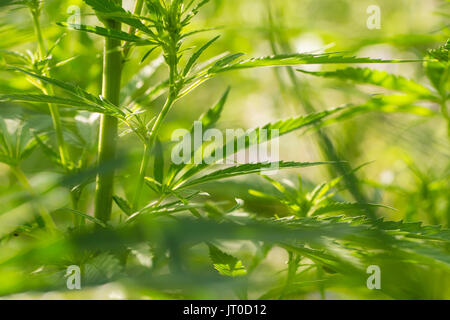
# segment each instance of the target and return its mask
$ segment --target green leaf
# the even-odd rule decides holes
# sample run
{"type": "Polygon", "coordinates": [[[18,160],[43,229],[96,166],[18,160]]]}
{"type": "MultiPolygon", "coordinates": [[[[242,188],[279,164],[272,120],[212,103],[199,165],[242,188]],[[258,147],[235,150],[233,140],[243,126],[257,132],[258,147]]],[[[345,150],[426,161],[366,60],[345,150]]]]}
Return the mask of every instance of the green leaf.
{"type": "MultiPolygon", "coordinates": [[[[213,128],[220,118],[229,94],[231,88],[227,88],[227,89],[215,106],[210,109],[205,113],[200,116],[199,121],[201,121],[203,130],[213,128]]],[[[185,166],[185,164],[176,165],[172,164],[169,171],[169,177],[174,178],[185,166]]],[[[190,155],[191,159],[197,150],[192,149],[190,155]]],[[[191,136],[194,132],[194,125],[190,131],[191,136]]]]}
{"type": "Polygon", "coordinates": [[[50,146],[43,140],[48,138],[47,136],[43,136],[42,138],[37,134],[34,135],[34,136],[38,144],[43,151],[43,152],[52,162],[58,166],[62,167],[62,165],[60,157],[57,152],[50,147],[50,146]]]}
{"type": "Polygon", "coordinates": [[[328,214],[334,212],[346,212],[347,214],[350,212],[354,212],[358,213],[368,208],[384,208],[388,209],[395,210],[394,208],[380,204],[361,203],[339,202],[332,202],[328,204],[320,207],[314,210],[313,215],[319,215],[328,214]]]}
{"type": "Polygon", "coordinates": [[[204,45],[192,55],[187,64],[184,70],[183,75],[186,76],[204,51],[216,41],[220,36],[217,36],[211,40],[204,45]]]}
{"type": "Polygon", "coordinates": [[[432,57],[442,62],[449,62],[450,48],[450,39],[448,40],[447,40],[446,44],[436,49],[430,50],[429,53],[432,57]]]}
{"type": "MultiPolygon", "coordinates": [[[[219,64],[217,64],[210,69],[209,73],[217,73],[241,69],[246,69],[259,67],[282,66],[289,66],[311,64],[342,64],[365,63],[388,63],[411,62],[416,62],[421,60],[388,60],[365,58],[360,58],[352,56],[345,56],[339,53],[329,53],[325,54],[291,54],[277,55],[251,59],[233,63],[230,61],[223,61],[219,64]]],[[[238,57],[231,57],[235,58],[232,61],[238,57]]]]}
{"type": "Polygon", "coordinates": [[[133,221],[137,218],[142,215],[150,214],[155,217],[160,216],[168,216],[172,214],[182,212],[189,211],[193,209],[197,209],[204,208],[205,204],[181,204],[183,203],[171,207],[167,206],[154,207],[153,205],[150,205],[137,212],[132,214],[127,220],[129,222],[133,221]]]}
{"type": "Polygon", "coordinates": [[[17,6],[15,5],[22,6],[26,6],[31,5],[32,1],[30,0],[1,0],[0,3],[0,7],[11,6],[17,6]]]}
{"type": "Polygon", "coordinates": [[[129,12],[125,11],[116,1],[110,0],[84,0],[84,2],[93,8],[96,12],[100,20],[109,19],[114,19],[120,22],[128,25],[149,35],[153,37],[154,33],[144,24],[141,21],[138,17],[129,12]]]}
{"type": "MultiPolygon", "coordinates": [[[[227,150],[233,150],[234,154],[253,145],[261,144],[265,142],[270,141],[275,138],[272,135],[273,130],[278,130],[278,137],[303,128],[321,123],[321,121],[330,116],[340,112],[346,108],[341,106],[341,108],[337,108],[310,114],[305,116],[301,116],[268,124],[263,127],[254,129],[240,137],[236,137],[233,141],[226,141],[222,147],[222,156],[223,154],[222,160],[231,155],[227,154],[227,150]],[[237,143],[243,139],[244,143],[237,143]],[[247,137],[255,137],[251,139],[247,137]]],[[[196,165],[192,167],[180,178],[179,182],[186,180],[195,174],[207,168],[208,164],[202,164],[200,165],[196,165]]]]}
{"type": "Polygon", "coordinates": [[[281,161],[271,163],[269,162],[265,163],[245,164],[231,167],[213,172],[196,179],[191,180],[184,183],[177,187],[177,189],[186,188],[212,181],[217,181],[223,179],[250,174],[267,172],[281,169],[296,168],[300,168],[321,165],[332,164],[336,164],[336,162],[285,162],[281,161]]]}
{"type": "Polygon", "coordinates": [[[446,77],[448,77],[448,68],[442,63],[438,61],[430,61],[424,62],[425,72],[428,78],[433,86],[442,96],[446,96],[446,87],[448,87],[448,81],[446,81],[446,77]]]}
{"type": "Polygon", "coordinates": [[[208,244],[210,258],[212,262],[214,267],[221,275],[226,276],[232,277],[243,276],[247,274],[247,271],[242,262],[242,261],[222,251],[212,244],[208,244]]]}
{"type": "Polygon", "coordinates": [[[79,110],[84,110],[92,112],[100,113],[115,114],[110,111],[96,105],[87,103],[81,100],[75,100],[54,96],[34,94],[9,94],[5,95],[0,95],[0,101],[26,102],[35,103],[47,103],[60,105],[74,107],[79,110]]]}
{"type": "Polygon", "coordinates": [[[0,163],[3,163],[7,165],[13,166],[17,165],[17,161],[9,156],[4,154],[0,154],[0,163]]]}
{"type": "Polygon", "coordinates": [[[221,69],[245,54],[243,53],[233,53],[235,54],[230,54],[218,60],[208,71],[210,73],[217,73],[221,71],[221,69]]]}
{"type": "Polygon", "coordinates": [[[437,49],[431,50],[428,52],[429,56],[436,60],[429,60],[425,61],[424,65],[426,74],[432,84],[442,97],[447,99],[448,95],[448,91],[450,87],[449,80],[448,82],[450,71],[449,59],[450,49],[450,41],[449,39],[445,45],[437,49]]]}
{"type": "Polygon", "coordinates": [[[0,52],[0,56],[10,56],[15,58],[21,61],[22,63],[26,64],[30,64],[30,57],[27,56],[19,52],[7,50],[1,49],[0,52]]]}
{"type": "Polygon", "coordinates": [[[117,205],[125,214],[129,216],[134,213],[131,206],[127,200],[116,195],[112,197],[114,201],[117,205]]]}
{"type": "Polygon", "coordinates": [[[348,105],[344,111],[335,117],[331,119],[323,121],[319,126],[326,126],[338,122],[349,119],[355,116],[370,112],[395,113],[407,113],[425,117],[437,116],[437,113],[428,108],[417,105],[415,105],[415,97],[392,95],[390,96],[386,96],[376,97],[361,105],[348,105]]]}
{"type": "Polygon", "coordinates": [[[13,166],[17,166],[31,154],[37,146],[37,142],[30,130],[30,127],[21,120],[13,120],[0,118],[0,162],[13,166]]]}
{"type": "Polygon", "coordinates": [[[145,180],[146,185],[151,189],[157,193],[160,193],[162,189],[162,187],[161,183],[150,177],[146,177],[145,180]]]}
{"type": "Polygon", "coordinates": [[[83,24],[78,25],[70,24],[63,22],[58,23],[58,25],[74,30],[82,31],[95,34],[106,37],[134,43],[138,45],[152,45],[156,44],[156,42],[130,34],[125,32],[112,29],[108,29],[101,27],[97,26],[81,25],[83,24]]]}
{"type": "MultiPolygon", "coordinates": [[[[202,122],[202,127],[205,129],[209,129],[215,126],[215,125],[218,121],[219,120],[230,92],[231,88],[229,87],[228,87],[220,99],[213,108],[210,109],[200,117],[200,121],[202,122]]],[[[191,132],[193,132],[193,128],[192,127],[191,132]]]]}
{"type": "Polygon", "coordinates": [[[125,114],[120,109],[120,108],[109,102],[103,98],[99,98],[85,91],[79,87],[62,81],[40,75],[17,67],[13,67],[10,69],[19,71],[31,77],[47,83],[51,85],[55,86],[80,99],[88,102],[92,103],[105,111],[103,113],[107,112],[111,115],[114,115],[122,117],[125,114]]]}
{"type": "Polygon", "coordinates": [[[330,198],[333,194],[329,194],[330,190],[335,187],[344,179],[346,175],[351,175],[355,173],[370,163],[369,161],[369,163],[365,163],[353,169],[348,171],[345,175],[341,176],[338,177],[330,181],[317,186],[312,192],[310,192],[306,195],[306,199],[312,204],[316,204],[326,199],[330,198]]]}
{"type": "Polygon", "coordinates": [[[57,211],[67,211],[75,214],[87,219],[96,224],[105,228],[107,227],[105,223],[104,223],[100,220],[92,216],[76,210],[69,208],[64,208],[57,211]]]}
{"type": "Polygon", "coordinates": [[[416,95],[419,97],[429,99],[436,99],[432,94],[429,89],[413,81],[400,76],[393,75],[383,71],[380,71],[367,68],[348,68],[330,72],[310,72],[302,70],[297,70],[304,73],[327,78],[334,78],[342,80],[349,80],[357,83],[366,84],[370,84],[382,87],[387,89],[394,90],[416,95]]]}

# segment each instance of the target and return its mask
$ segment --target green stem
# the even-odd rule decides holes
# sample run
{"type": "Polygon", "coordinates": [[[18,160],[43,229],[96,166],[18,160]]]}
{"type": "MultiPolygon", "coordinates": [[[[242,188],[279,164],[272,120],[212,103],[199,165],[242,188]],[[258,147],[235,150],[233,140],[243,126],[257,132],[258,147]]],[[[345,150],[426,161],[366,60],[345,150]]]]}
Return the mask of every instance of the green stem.
{"type": "MultiPolygon", "coordinates": [[[[144,147],[143,157],[141,161],[138,183],[133,201],[133,209],[137,209],[140,199],[150,156],[152,150],[160,129],[165,118],[176,100],[178,93],[175,87],[176,69],[177,60],[176,57],[176,49],[172,49],[173,53],[169,56],[173,57],[168,60],[173,60],[175,56],[175,61],[169,65],[170,83],[169,95],[150,133],[150,136],[144,147]]],[[[143,7],[143,0],[136,0],[134,11],[134,14],[140,15],[143,7]]],[[[130,44],[126,44],[124,50],[124,60],[126,60],[132,48],[130,44]]],[[[134,34],[136,30],[132,27],[130,27],[129,34],[134,34]]]]}
{"type": "MultiPolygon", "coordinates": [[[[69,170],[69,156],[67,147],[65,142],[61,120],[59,110],[57,106],[53,104],[48,104],[53,126],[56,134],[57,144],[61,163],[63,167],[67,170],[69,170]]],[[[40,9],[34,10],[32,8],[31,13],[35,31],[38,42],[38,47],[39,59],[42,61],[47,55],[47,51],[40,24],[39,20],[40,16],[40,9]]],[[[43,84],[42,89],[43,93],[47,95],[54,95],[53,87],[43,84]]],[[[44,71],[42,75],[51,77],[49,70],[46,75],[44,71]]],[[[74,223],[78,218],[78,216],[74,214],[74,223]]],[[[74,209],[76,209],[75,204],[74,205],[74,209]]]]}
{"type": "MultiPolygon", "coordinates": [[[[103,86],[102,93],[105,98],[115,105],[119,105],[120,101],[121,78],[122,70],[122,54],[120,50],[121,43],[119,39],[105,38],[103,72],[103,86]]],[[[102,115],[101,119],[99,141],[99,156],[98,161],[99,167],[104,167],[113,163],[115,159],[117,142],[118,122],[116,118],[106,115],[102,115]]],[[[111,215],[114,177],[114,169],[98,173],[97,178],[95,200],[95,217],[105,222],[109,221],[111,215]]],[[[122,25],[118,22],[113,20],[105,20],[104,23],[107,28],[111,29],[120,30],[122,25]]]]}
{"type": "MultiPolygon", "coordinates": [[[[10,168],[13,173],[24,188],[31,196],[36,197],[36,194],[33,189],[25,175],[23,171],[17,166],[11,166],[10,168]]],[[[52,231],[56,230],[56,225],[53,219],[48,211],[38,202],[37,203],[37,209],[39,212],[44,222],[46,227],[51,231],[52,231]]]]}
{"type": "MultiPolygon", "coordinates": [[[[59,153],[62,165],[67,169],[68,159],[68,154],[67,149],[64,138],[61,121],[60,114],[58,108],[54,104],[49,104],[49,108],[52,119],[53,126],[55,130],[56,134],[59,153]]],[[[43,38],[41,27],[39,21],[40,14],[39,10],[31,10],[31,13],[36,34],[38,42],[39,59],[42,60],[47,56],[47,52],[44,39],[43,38]]],[[[53,87],[44,85],[43,90],[44,94],[49,95],[54,95],[53,87]]],[[[44,71],[44,76],[50,76],[50,74],[46,75],[44,71]]]]}
{"type": "Polygon", "coordinates": [[[440,104],[441,110],[442,113],[444,118],[445,118],[447,122],[448,131],[448,135],[450,138],[450,115],[448,111],[447,106],[446,100],[447,99],[443,98],[440,104]]]}
{"type": "Polygon", "coordinates": [[[135,194],[133,204],[133,209],[137,209],[138,207],[147,170],[150,154],[153,148],[155,140],[158,134],[164,120],[174,103],[176,99],[176,93],[172,91],[167,99],[157,119],[154,124],[152,129],[147,143],[145,144],[144,149],[143,157],[141,161],[139,177],[138,183],[135,194]]]}
{"type": "Polygon", "coordinates": [[[133,202],[133,210],[137,210],[138,209],[140,197],[146,174],[146,172],[148,165],[149,159],[150,157],[149,146],[147,143],[144,145],[144,149],[143,156],[141,162],[139,175],[138,179],[138,183],[135,194],[133,202]]]}
{"type": "MultiPolygon", "coordinates": [[[[147,142],[144,147],[143,157],[141,161],[139,177],[138,183],[133,201],[133,209],[137,209],[141,192],[143,186],[150,155],[149,150],[147,142]]],[[[126,62],[129,56],[133,47],[131,43],[125,43],[123,51],[123,63],[127,63],[126,62]]],[[[135,5],[133,12],[136,15],[140,15],[143,8],[144,0],[136,0],[135,5]]],[[[134,35],[136,31],[135,27],[130,26],[128,32],[130,35],[134,35]]]]}
{"type": "MultiPolygon", "coordinates": [[[[80,195],[77,191],[71,191],[70,194],[71,198],[72,206],[73,209],[79,211],[80,195]]],[[[85,225],[85,218],[80,216],[79,215],[74,213],[73,216],[73,225],[75,229],[81,228],[81,227],[85,225]]]]}

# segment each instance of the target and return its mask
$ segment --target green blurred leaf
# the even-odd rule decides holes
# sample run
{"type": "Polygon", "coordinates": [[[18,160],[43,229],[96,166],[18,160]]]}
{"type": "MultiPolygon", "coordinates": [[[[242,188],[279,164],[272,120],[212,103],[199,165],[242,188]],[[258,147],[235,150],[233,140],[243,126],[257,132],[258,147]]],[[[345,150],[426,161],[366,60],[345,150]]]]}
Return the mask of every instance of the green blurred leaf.
{"type": "Polygon", "coordinates": [[[247,270],[243,265],[242,261],[220,250],[215,246],[211,244],[208,244],[210,258],[212,262],[214,267],[221,275],[226,276],[235,277],[239,276],[243,276],[247,274],[247,270]]]}
{"type": "Polygon", "coordinates": [[[349,80],[357,83],[366,84],[370,84],[382,87],[388,89],[394,90],[416,95],[421,98],[434,100],[437,98],[432,95],[429,89],[413,81],[400,76],[393,75],[383,71],[380,71],[367,68],[348,68],[330,72],[310,72],[302,70],[297,70],[304,73],[327,78],[334,78],[342,80],[349,80]]]}

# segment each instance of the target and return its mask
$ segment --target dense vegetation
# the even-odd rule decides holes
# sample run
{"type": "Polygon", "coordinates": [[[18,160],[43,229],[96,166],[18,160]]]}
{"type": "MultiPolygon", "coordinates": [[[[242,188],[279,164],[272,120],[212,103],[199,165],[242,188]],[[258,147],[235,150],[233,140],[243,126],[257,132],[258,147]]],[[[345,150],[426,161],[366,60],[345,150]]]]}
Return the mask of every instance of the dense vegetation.
{"type": "Polygon", "coordinates": [[[367,29],[366,1],[296,0],[271,1],[255,0],[94,0],[74,1],[52,0],[0,0],[0,117],[0,296],[14,297],[204,299],[342,299],[450,299],[450,197],[449,32],[448,25],[450,1],[379,1],[382,9],[381,29],[367,29]],[[249,129],[230,141],[206,140],[182,152],[183,163],[173,162],[175,144],[171,133],[182,128],[194,134],[198,123],[205,129],[249,129]],[[262,145],[279,146],[281,158],[222,164],[232,148],[235,161],[241,153],[262,145]],[[68,266],[80,267],[82,290],[67,290],[68,266]],[[381,289],[369,290],[367,283],[369,266],[378,266],[381,273],[381,289]]]}

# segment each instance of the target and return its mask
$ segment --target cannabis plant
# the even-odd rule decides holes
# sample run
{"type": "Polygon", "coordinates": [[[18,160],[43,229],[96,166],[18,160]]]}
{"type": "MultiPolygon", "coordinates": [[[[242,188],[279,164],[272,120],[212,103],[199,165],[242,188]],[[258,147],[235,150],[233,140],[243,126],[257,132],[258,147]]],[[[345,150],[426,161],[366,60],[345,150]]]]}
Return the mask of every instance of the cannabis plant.
{"type": "MultiPolygon", "coordinates": [[[[113,283],[124,287],[128,297],[185,298],[246,298],[281,299],[301,297],[316,291],[324,298],[330,288],[352,288],[362,292],[366,290],[367,268],[376,265],[383,274],[382,298],[448,298],[450,231],[437,225],[450,225],[449,212],[437,216],[429,211],[431,227],[418,222],[385,220],[381,215],[403,209],[370,200],[363,187],[384,188],[356,177],[372,164],[352,163],[335,151],[325,130],[366,114],[407,114],[414,117],[442,117],[450,129],[450,119],[447,106],[449,83],[449,43],[428,52],[423,59],[384,59],[359,57],[347,52],[315,53],[292,53],[288,45],[280,45],[273,15],[268,15],[273,55],[249,59],[239,52],[224,52],[204,58],[221,40],[221,30],[210,26],[196,28],[210,0],[136,0],[131,11],[126,10],[121,0],[84,0],[85,15],[63,21],[51,21],[59,26],[47,39],[42,24],[42,12],[52,2],[33,0],[1,1],[1,9],[15,11],[32,24],[34,32],[25,36],[32,45],[26,50],[13,39],[4,42],[1,49],[2,73],[6,80],[1,82],[0,158],[11,179],[4,196],[4,209],[0,217],[0,295],[33,291],[68,290],[68,267],[79,266],[83,290],[113,283]],[[288,80],[304,110],[292,118],[272,121],[224,141],[210,139],[181,149],[167,136],[167,127],[180,129],[171,119],[174,114],[181,118],[195,110],[184,102],[195,103],[195,95],[212,80],[222,81],[225,74],[259,68],[268,73],[268,67],[287,68],[289,78],[277,77],[282,88],[288,80]],[[366,102],[332,106],[318,110],[311,104],[302,84],[310,75],[372,85],[400,93],[371,96],[366,102]],[[287,161],[252,161],[230,164],[227,159],[274,141],[294,132],[318,136],[325,158],[309,162],[287,161]],[[388,72],[348,64],[422,64],[433,88],[388,72]],[[287,271],[275,282],[261,274],[272,252],[286,253],[287,271]],[[244,199],[215,196],[211,189],[231,181],[245,190],[245,197],[260,203],[264,210],[256,210],[244,199]],[[317,186],[303,174],[314,167],[326,167],[334,176],[317,186]],[[300,175],[282,180],[278,171],[303,168],[300,175]],[[95,49],[95,41],[103,41],[103,53],[82,56],[83,51],[95,49]],[[61,44],[68,41],[81,43],[71,57],[61,44]],[[102,70],[101,92],[97,92],[92,70],[102,70]],[[315,72],[304,69],[305,65],[331,66],[329,71],[315,72]],[[260,184],[247,187],[241,177],[255,175],[260,184]],[[69,76],[75,68],[83,68],[83,78],[76,82],[69,76]],[[211,35],[206,41],[198,45],[198,36],[211,35]],[[174,152],[180,154],[183,161],[174,161],[174,152]],[[139,143],[139,153],[128,148],[139,143]],[[244,245],[247,250],[236,250],[236,245],[244,245]],[[31,156],[36,165],[30,169],[31,156]]],[[[233,90],[224,84],[221,93],[209,92],[218,101],[199,116],[195,124],[182,126],[187,136],[195,136],[197,126],[218,131],[233,90]]],[[[431,189],[448,194],[448,175],[431,189]]],[[[1,32],[7,37],[9,25],[1,25],[1,32]]],[[[369,290],[361,296],[378,296],[369,290]]],[[[409,220],[420,217],[412,212],[409,220]]]]}

